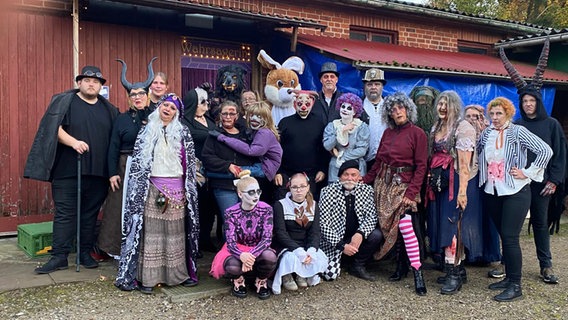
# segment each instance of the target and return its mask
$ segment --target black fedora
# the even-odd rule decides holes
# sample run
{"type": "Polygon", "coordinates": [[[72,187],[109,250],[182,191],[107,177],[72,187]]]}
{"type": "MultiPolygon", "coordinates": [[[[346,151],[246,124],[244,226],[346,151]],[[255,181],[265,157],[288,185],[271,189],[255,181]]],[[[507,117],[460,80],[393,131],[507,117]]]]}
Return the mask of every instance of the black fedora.
{"type": "Polygon", "coordinates": [[[75,81],[78,81],[83,79],[84,78],[95,78],[99,80],[103,86],[106,81],[106,80],[103,76],[99,68],[95,66],[86,66],[84,67],[83,67],[80,74],[76,76],[75,81]]]}

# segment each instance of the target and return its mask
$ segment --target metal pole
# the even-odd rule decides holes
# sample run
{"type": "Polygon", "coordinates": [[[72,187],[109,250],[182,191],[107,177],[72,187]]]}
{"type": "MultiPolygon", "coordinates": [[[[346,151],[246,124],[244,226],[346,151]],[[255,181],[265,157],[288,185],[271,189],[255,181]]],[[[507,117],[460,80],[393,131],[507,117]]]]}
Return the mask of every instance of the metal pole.
{"type": "Polygon", "coordinates": [[[81,231],[80,233],[81,223],[81,178],[82,174],[81,171],[82,170],[81,165],[81,154],[77,152],[77,215],[76,230],[77,228],[76,235],[77,235],[76,242],[76,272],[80,272],[80,253],[81,255],[80,246],[80,239],[81,231]]]}

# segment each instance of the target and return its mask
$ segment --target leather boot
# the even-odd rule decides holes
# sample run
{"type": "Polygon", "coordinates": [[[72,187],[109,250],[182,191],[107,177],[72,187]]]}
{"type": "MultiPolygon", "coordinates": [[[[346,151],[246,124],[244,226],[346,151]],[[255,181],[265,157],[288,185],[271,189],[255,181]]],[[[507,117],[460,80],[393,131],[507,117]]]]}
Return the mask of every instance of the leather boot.
{"type": "Polygon", "coordinates": [[[405,259],[400,257],[397,261],[397,267],[395,272],[389,277],[389,281],[393,282],[398,281],[399,281],[404,277],[406,277],[409,271],[409,267],[405,259]]]}
{"type": "Polygon", "coordinates": [[[457,293],[461,288],[462,284],[462,280],[460,275],[460,271],[458,266],[453,267],[455,266],[452,265],[449,273],[444,284],[441,289],[441,294],[451,295],[457,293]]]}
{"type": "Polygon", "coordinates": [[[426,295],[427,291],[424,280],[423,276],[422,271],[421,269],[417,270],[413,269],[414,273],[415,291],[417,295],[422,296],[426,295]]]}
{"type": "MultiPolygon", "coordinates": [[[[445,264],[444,271],[446,274],[446,275],[438,277],[437,279],[437,283],[440,284],[444,284],[447,276],[451,267],[451,264],[445,264]]],[[[463,267],[463,264],[461,264],[457,267],[459,268],[459,273],[463,284],[466,284],[467,282],[467,273],[465,267],[463,267]]]]}

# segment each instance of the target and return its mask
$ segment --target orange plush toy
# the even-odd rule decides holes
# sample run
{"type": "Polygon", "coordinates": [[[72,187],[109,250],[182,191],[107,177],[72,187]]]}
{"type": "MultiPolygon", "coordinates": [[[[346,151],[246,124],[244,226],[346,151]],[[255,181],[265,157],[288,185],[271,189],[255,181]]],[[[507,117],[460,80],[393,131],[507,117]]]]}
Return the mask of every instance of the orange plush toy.
{"type": "Polygon", "coordinates": [[[299,82],[298,74],[302,74],[304,69],[304,63],[301,58],[294,56],[290,57],[282,64],[275,61],[263,49],[258,54],[257,58],[261,65],[270,70],[267,76],[264,91],[267,100],[272,103],[272,116],[276,126],[282,118],[294,114],[295,110],[293,104],[295,95],[294,90],[298,90],[302,88],[299,82]]]}

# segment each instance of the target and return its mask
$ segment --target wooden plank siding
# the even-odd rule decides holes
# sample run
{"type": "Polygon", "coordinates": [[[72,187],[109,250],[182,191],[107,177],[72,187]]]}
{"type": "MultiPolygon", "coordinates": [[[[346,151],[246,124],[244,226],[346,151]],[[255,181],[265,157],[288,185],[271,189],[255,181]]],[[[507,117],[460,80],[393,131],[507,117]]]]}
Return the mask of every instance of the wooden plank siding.
{"type": "Polygon", "coordinates": [[[11,11],[0,16],[0,41],[6,44],[0,52],[0,128],[0,233],[15,231],[18,224],[41,221],[49,218],[48,214],[52,213],[52,204],[49,184],[22,178],[24,165],[39,122],[53,93],[69,89],[72,83],[69,79],[73,77],[72,66],[72,27],[71,18],[46,14],[33,14],[11,11]]]}
{"type": "MultiPolygon", "coordinates": [[[[68,15],[62,16],[46,13],[12,12],[0,15],[0,42],[7,44],[0,53],[0,234],[15,232],[18,224],[50,220],[53,209],[50,184],[23,178],[23,168],[40,121],[53,94],[74,88],[72,28],[72,20],[68,15]]],[[[154,70],[164,72],[169,76],[170,90],[180,95],[181,81],[181,39],[179,35],[152,30],[89,22],[80,22],[79,54],[81,67],[89,63],[100,67],[110,89],[110,101],[124,112],[127,108],[127,100],[125,91],[120,83],[121,64],[114,60],[120,57],[128,63],[127,79],[131,82],[144,81],[147,76],[147,64],[154,55],[159,58],[154,64],[154,70]]]]}

